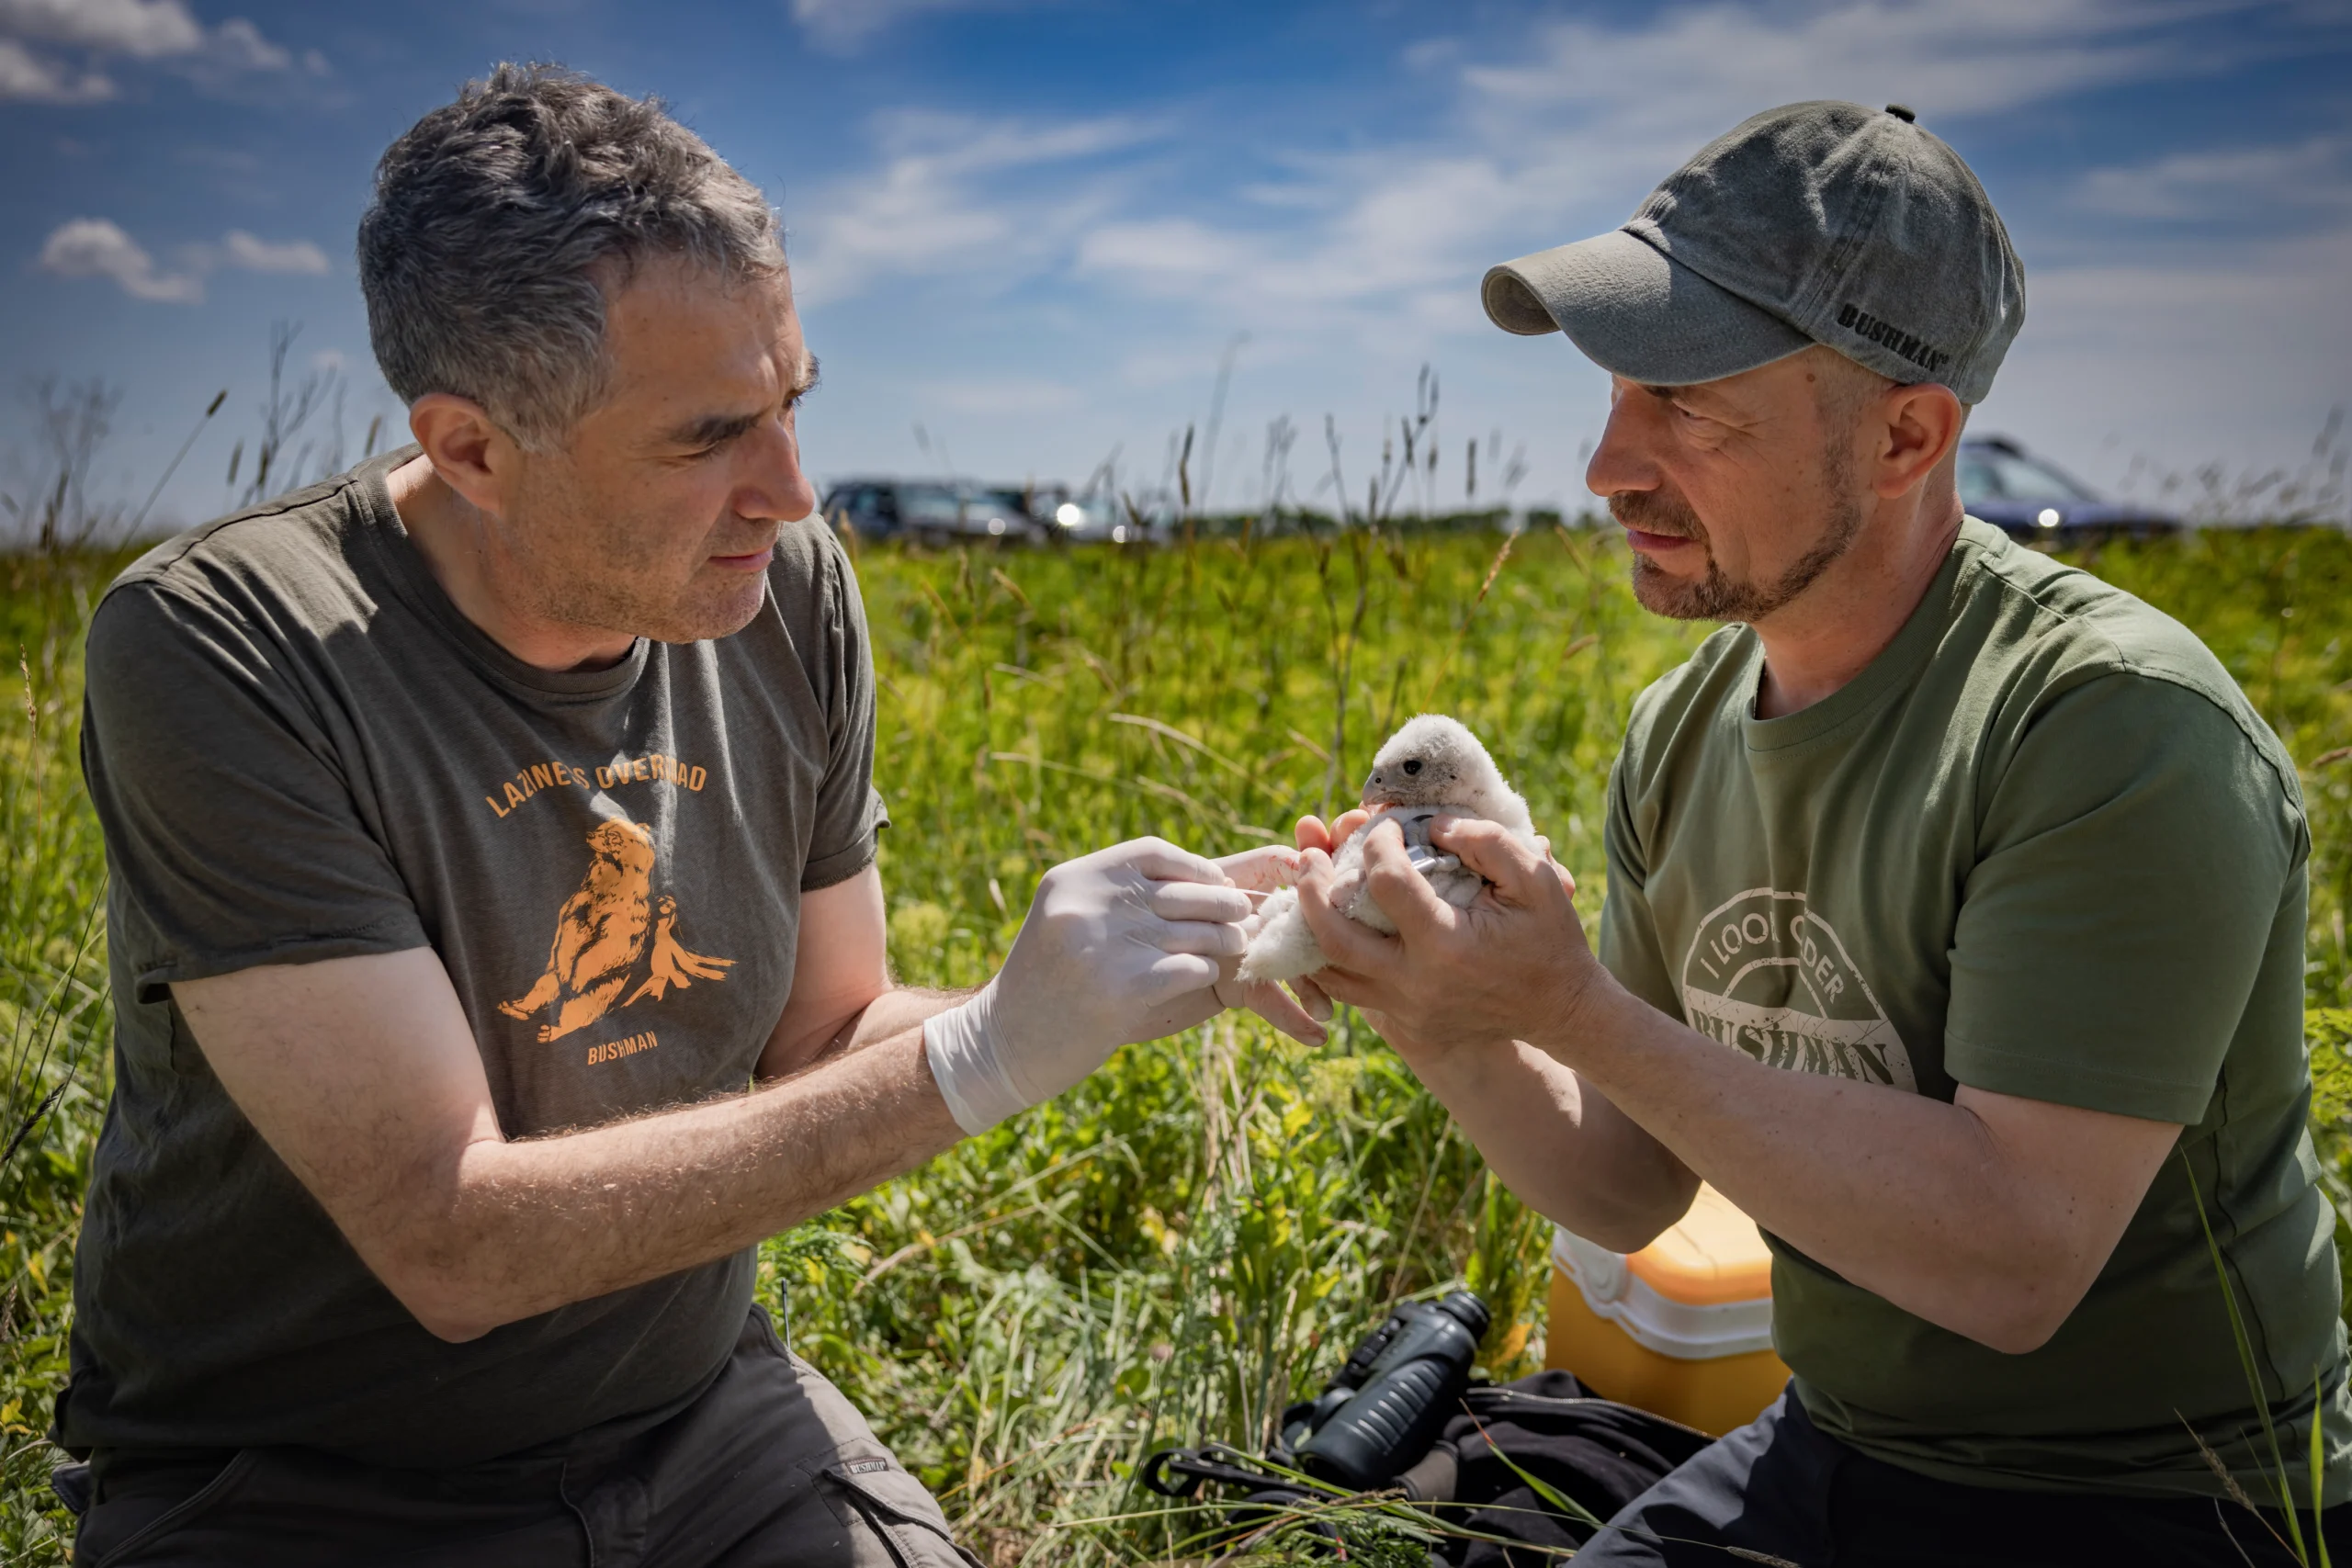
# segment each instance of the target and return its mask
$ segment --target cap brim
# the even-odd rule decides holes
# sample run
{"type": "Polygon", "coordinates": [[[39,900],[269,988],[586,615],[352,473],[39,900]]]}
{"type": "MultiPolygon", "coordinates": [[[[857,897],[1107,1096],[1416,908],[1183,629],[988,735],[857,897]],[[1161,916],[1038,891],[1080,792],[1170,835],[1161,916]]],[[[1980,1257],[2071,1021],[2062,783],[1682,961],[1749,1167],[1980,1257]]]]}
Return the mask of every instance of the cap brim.
{"type": "Polygon", "coordinates": [[[1630,380],[1655,385],[1686,385],[1734,375],[1782,358],[1810,345],[1813,340],[1788,322],[1715,284],[1627,231],[1620,230],[1491,267],[1482,284],[1482,299],[1490,320],[1507,332],[1532,336],[1559,330],[1602,368],[1630,380]]]}

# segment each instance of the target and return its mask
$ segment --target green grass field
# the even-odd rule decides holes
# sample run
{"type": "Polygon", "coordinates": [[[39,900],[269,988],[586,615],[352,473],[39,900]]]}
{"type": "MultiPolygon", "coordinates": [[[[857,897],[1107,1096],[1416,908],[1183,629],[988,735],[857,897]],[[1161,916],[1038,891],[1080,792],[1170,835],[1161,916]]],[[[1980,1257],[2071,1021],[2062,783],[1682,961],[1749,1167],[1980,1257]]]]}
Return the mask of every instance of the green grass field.
{"type": "MultiPolygon", "coordinates": [[[[1510,1376],[1540,1351],[1545,1237],[1369,1031],[1344,1025],[1310,1051],[1242,1016],[1122,1055],[1082,1088],[767,1246],[762,1290],[788,1303],[794,1344],[841,1382],[992,1562],[1148,1562],[1183,1554],[1192,1519],[1128,1485],[1131,1464],[1154,1443],[1217,1438],[1254,1447],[1283,1404],[1313,1387],[1391,1300],[1465,1279],[1499,1308],[1486,1359],[1510,1376]]],[[[1348,804],[1373,749],[1400,717],[1428,706],[1456,713],[1484,735],[1598,912],[1603,786],[1628,703],[1701,635],[1639,612],[1610,535],[1545,530],[1502,546],[1496,535],[1223,540],[1148,553],[862,554],[882,694],[877,774],[894,817],[882,857],[896,971],[912,983],[977,983],[1009,944],[1038,873],[1060,858],[1147,831],[1216,854],[1283,836],[1297,814],[1348,804]]],[[[51,1100],[0,1173],[0,1564],[64,1562],[64,1517],[46,1496],[48,1401],[63,1374],[77,1204],[108,1086],[99,844],[76,768],[80,626],[121,556],[0,558],[0,648],[22,683],[0,725],[0,1037],[7,1049],[7,1134],[51,1100]]],[[[2220,533],[2096,552],[2082,562],[2188,621],[2225,660],[2301,765],[2314,832],[2309,995],[2324,1083],[2314,1122],[2338,1210],[2352,1209],[2344,1043],[2352,1007],[2345,922],[2352,880],[2352,541],[2335,532],[2220,533]]]]}

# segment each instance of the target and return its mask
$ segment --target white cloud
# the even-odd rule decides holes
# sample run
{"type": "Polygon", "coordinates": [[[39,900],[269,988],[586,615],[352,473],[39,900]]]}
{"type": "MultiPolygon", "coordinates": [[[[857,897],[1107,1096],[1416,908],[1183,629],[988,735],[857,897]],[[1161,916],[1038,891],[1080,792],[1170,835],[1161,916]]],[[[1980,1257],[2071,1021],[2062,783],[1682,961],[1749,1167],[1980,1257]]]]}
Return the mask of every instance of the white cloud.
{"type": "Polygon", "coordinates": [[[224,236],[220,248],[223,264],[256,272],[325,275],[331,268],[327,258],[318,245],[307,241],[268,243],[243,231],[231,231],[224,236]]]}
{"type": "MultiPolygon", "coordinates": [[[[1415,46],[1407,60],[1451,97],[1452,111],[1437,130],[1340,159],[1295,160],[1301,173],[1289,182],[1247,184],[1227,194],[1256,208],[1311,215],[1273,228],[1192,218],[1111,221],[1082,237],[1073,261],[1079,272],[1155,299],[1190,299],[1224,320],[1261,327],[1340,325],[1480,330],[1472,281],[1493,261],[1613,226],[1657,180],[1742,118],[1778,104],[1816,96],[1909,104],[1930,129],[2116,83],[2220,69],[2227,62],[2213,51],[2192,51],[2163,25],[2180,19],[2185,5],[2124,0],[1849,0],[1802,8],[1713,1],[1663,11],[1628,28],[1573,20],[1535,26],[1507,64],[1467,58],[1460,45],[1415,46]]],[[[2200,11],[2252,9],[2257,0],[2195,0],[2200,11]]]]}
{"type": "Polygon", "coordinates": [[[64,64],[37,55],[14,39],[0,36],[0,102],[10,101],[79,104],[103,101],[116,96],[114,83],[96,72],[76,72],[64,64]]]}
{"type": "MultiPolygon", "coordinates": [[[[1451,40],[1408,50],[1405,65],[1430,81],[1444,107],[1436,127],[1340,156],[1275,153],[1288,177],[1268,181],[1258,168],[1191,211],[1142,214],[1106,184],[1023,197],[989,177],[1017,168],[1125,149],[1148,139],[1127,120],[1045,125],[904,115],[883,121],[883,163],[796,214],[796,272],[809,300],[843,299],[888,277],[972,269],[1001,278],[1071,272],[1117,292],[1199,307],[1221,323],[1289,333],[1337,328],[1477,331],[1483,326],[1470,283],[1492,261],[1605,229],[1708,138],[1772,104],[1821,96],[1912,105],[1930,129],[2116,84],[2222,69],[2230,51],[2189,47],[2178,24],[2186,17],[2261,9],[2265,0],[1843,0],[1811,5],[1704,0],[1620,27],[1578,20],[1533,24],[1504,62],[1451,40]]],[[[796,17],[809,28],[877,28],[921,0],[796,0],[796,17]]],[[[2131,200],[2120,174],[2093,196],[2131,200]]]]}
{"type": "MultiPolygon", "coordinates": [[[[288,71],[296,62],[292,51],[268,39],[251,20],[233,17],[207,30],[182,0],[0,0],[0,100],[86,103],[115,96],[115,85],[91,63],[110,55],[166,63],[205,85],[216,86],[239,74],[288,71]],[[36,44],[81,52],[85,57],[79,68],[27,46],[36,44]]],[[[304,58],[312,73],[325,73],[325,62],[312,51],[304,58]]]]}
{"type": "Polygon", "coordinates": [[[922,400],[956,412],[1004,417],[1063,412],[1078,406],[1081,400],[1078,389],[1066,383],[1044,378],[1007,377],[965,380],[954,379],[926,382],[917,389],[922,400]]]}
{"type": "Polygon", "coordinates": [[[876,136],[887,157],[883,165],[814,197],[804,210],[789,211],[796,294],[806,303],[854,296],[890,276],[966,273],[984,281],[1046,265],[1107,205],[1102,192],[1066,179],[1049,197],[1020,197],[989,189],[993,175],[1049,164],[1065,164],[1135,145],[1152,133],[1148,128],[1117,118],[1045,125],[904,112],[879,120],[876,136]]]}
{"type": "Polygon", "coordinates": [[[219,243],[189,245],[180,252],[183,270],[169,273],[159,270],[153,258],[119,226],[106,219],[85,218],[67,221],[50,234],[35,265],[45,270],[66,277],[110,277],[134,298],[162,302],[196,303],[204,299],[203,275],[226,267],[269,274],[325,275],[332,269],[322,250],[309,241],[269,242],[240,230],[230,231],[219,243]]]}
{"type": "Polygon", "coordinates": [[[37,264],[43,269],[67,277],[109,277],[134,298],[156,302],[196,303],[203,298],[202,281],[192,275],[158,273],[153,257],[115,223],[102,219],[77,219],[62,224],[47,237],[37,264]]]}
{"type": "Polygon", "coordinates": [[[1216,284],[1268,272],[1271,243],[1240,232],[1214,229],[1193,219],[1170,218],[1105,223],[1084,236],[1075,255],[1076,269],[1082,274],[1113,276],[1143,292],[1162,295],[1187,295],[1216,284]]]}
{"type": "Polygon", "coordinates": [[[911,15],[979,8],[1007,0],[791,0],[791,17],[812,43],[832,53],[852,52],[874,36],[911,15]]]}
{"type": "Polygon", "coordinates": [[[2120,217],[2210,221],[2253,207],[2274,213],[2291,209],[2352,209],[2352,138],[2316,137],[2293,144],[2173,155],[2147,164],[2091,170],[2079,184],[2080,201],[2090,209],[2120,217]]]}
{"type": "Polygon", "coordinates": [[[1323,172],[1329,199],[1321,215],[1277,228],[1219,226],[1188,218],[1105,223],[1084,235],[1072,260],[1075,272],[1110,287],[1166,301],[1189,300],[1216,312],[1217,320],[1282,337],[1318,330],[1470,329],[1479,321],[1471,281],[1486,265],[1525,247],[1510,236],[1536,203],[1513,170],[1494,155],[1398,148],[1333,163],[1323,172]]]}
{"type": "Polygon", "coordinates": [[[2133,457],[2156,474],[2180,474],[2225,457],[2233,468],[2275,463],[2291,469],[2306,454],[2329,409],[2352,397],[2352,312],[2344,310],[2344,278],[2352,276],[2352,225],[2291,238],[2243,239],[2172,254],[2132,249],[2091,265],[2045,268],[2031,277],[2028,321],[1976,423],[1980,428],[2018,433],[2097,483],[2114,484],[2133,457]]]}
{"type": "Polygon", "coordinates": [[[213,62],[228,69],[264,72],[287,70],[294,63],[291,51],[266,39],[254,24],[243,18],[230,18],[215,28],[206,51],[213,62]]]}
{"type": "MultiPolygon", "coordinates": [[[[1088,359],[1025,367],[1087,389],[1091,367],[1114,367],[1115,381],[1045,421],[1011,419],[974,396],[987,376],[924,389],[934,405],[1011,450],[1030,450],[1042,425],[1072,448],[1136,436],[1135,422],[1196,420],[1227,334],[1253,334],[1227,423],[1335,407],[1346,430],[1396,412],[1423,359],[1446,367],[1450,453],[1465,432],[1543,430],[1526,494],[1577,499],[1576,442],[1600,424],[1598,374],[1558,338],[1533,346],[1493,333],[1477,307],[1475,280],[1492,261],[1608,230],[1706,140],[1770,106],[1814,96],[1912,105],[1925,126],[1971,148],[1980,131],[2050,118],[2075,97],[2135,84],[2225,77],[2261,50],[2277,51],[2296,0],[1701,0],[1600,21],[1554,18],[1405,51],[1407,114],[1365,119],[1336,155],[1169,131],[1103,148],[1083,202],[1067,166],[961,160],[980,124],[880,137],[874,163],[806,209],[795,261],[831,299],[905,277],[987,268],[1000,289],[1023,281],[1069,281],[1036,319],[1089,323],[1088,359]],[[1234,167],[1197,177],[1185,163],[1193,145],[1219,148],[1234,167]]],[[[2352,138],[2242,152],[2195,152],[2084,176],[2069,189],[1998,191],[2031,268],[2032,311],[1992,414],[2096,479],[2106,429],[2162,444],[2184,463],[2264,450],[2262,430],[2304,444],[2330,401],[2344,399],[2352,317],[2338,307],[2352,237],[2352,138]],[[2199,219],[2164,252],[2119,237],[2118,216],[2199,219]],[[2298,228],[2324,231],[2305,245],[2243,240],[2298,228]],[[2327,349],[2295,323],[2325,318],[2327,349]]],[[[1031,122],[1018,129],[1033,145],[1059,128],[1031,122]]]]}
{"type": "Polygon", "coordinates": [[[193,52],[204,44],[204,31],[181,0],[0,0],[0,31],[49,42],[89,48],[149,59],[193,52]]]}
{"type": "MultiPolygon", "coordinates": [[[[1784,7],[1717,3],[1668,9],[1646,28],[1613,29],[1577,21],[1539,29],[1532,61],[1464,68],[1464,85],[1509,113],[1572,111],[1576,118],[1650,133],[1724,130],[1724,107],[1742,104],[1751,111],[1811,96],[1906,102],[1924,121],[2017,108],[2060,92],[2221,66],[2212,51],[2194,52],[2162,30],[2189,7],[2142,0],[1951,0],[1929,6],[1905,0],[1849,0],[1793,14],[1784,7]]],[[[2257,0],[2222,0],[2196,10],[2255,10],[2257,0]]]]}

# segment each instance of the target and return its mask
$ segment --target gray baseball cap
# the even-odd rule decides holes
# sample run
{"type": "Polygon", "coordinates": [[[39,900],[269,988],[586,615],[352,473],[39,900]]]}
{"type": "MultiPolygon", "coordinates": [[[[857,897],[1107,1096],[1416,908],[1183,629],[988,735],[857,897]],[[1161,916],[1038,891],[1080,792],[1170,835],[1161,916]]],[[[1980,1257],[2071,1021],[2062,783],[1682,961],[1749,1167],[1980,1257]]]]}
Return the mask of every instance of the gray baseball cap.
{"type": "Polygon", "coordinates": [[[1602,368],[1643,384],[1684,385],[1739,374],[1819,342],[1899,382],[1940,381],[1969,405],[1982,400],[2024,317],[2023,274],[2000,218],[1965,162],[1899,105],[1874,111],[1852,103],[1814,100],[1757,114],[1704,148],[1656,189],[1620,230],[1493,266],[1481,286],[1486,312],[1503,330],[1530,336],[1560,330],[1602,368]]]}

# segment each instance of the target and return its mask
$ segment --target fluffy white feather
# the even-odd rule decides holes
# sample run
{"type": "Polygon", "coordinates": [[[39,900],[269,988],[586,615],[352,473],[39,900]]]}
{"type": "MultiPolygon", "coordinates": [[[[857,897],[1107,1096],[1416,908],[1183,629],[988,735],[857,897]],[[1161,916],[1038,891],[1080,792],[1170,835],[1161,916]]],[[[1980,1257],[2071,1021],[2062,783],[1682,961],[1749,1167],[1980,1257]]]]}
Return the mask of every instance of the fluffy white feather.
{"type": "MultiPolygon", "coordinates": [[[[1396,928],[1365,886],[1364,841],[1372,828],[1385,819],[1398,822],[1408,849],[1429,845],[1431,824],[1453,817],[1494,820],[1525,841],[1535,838],[1525,800],[1510,787],[1477,738],[1458,721],[1442,715],[1420,715],[1408,721],[1379,750],[1361,797],[1374,818],[1341,844],[1334,857],[1333,903],[1342,913],[1377,931],[1393,935],[1396,928]]],[[[1295,891],[1284,889],[1270,897],[1257,916],[1259,925],[1238,968],[1244,981],[1258,982],[1292,979],[1324,967],[1328,962],[1298,907],[1295,891]]],[[[1457,907],[1468,906],[1484,884],[1475,871],[1442,861],[1423,873],[1440,898],[1457,907]]]]}

